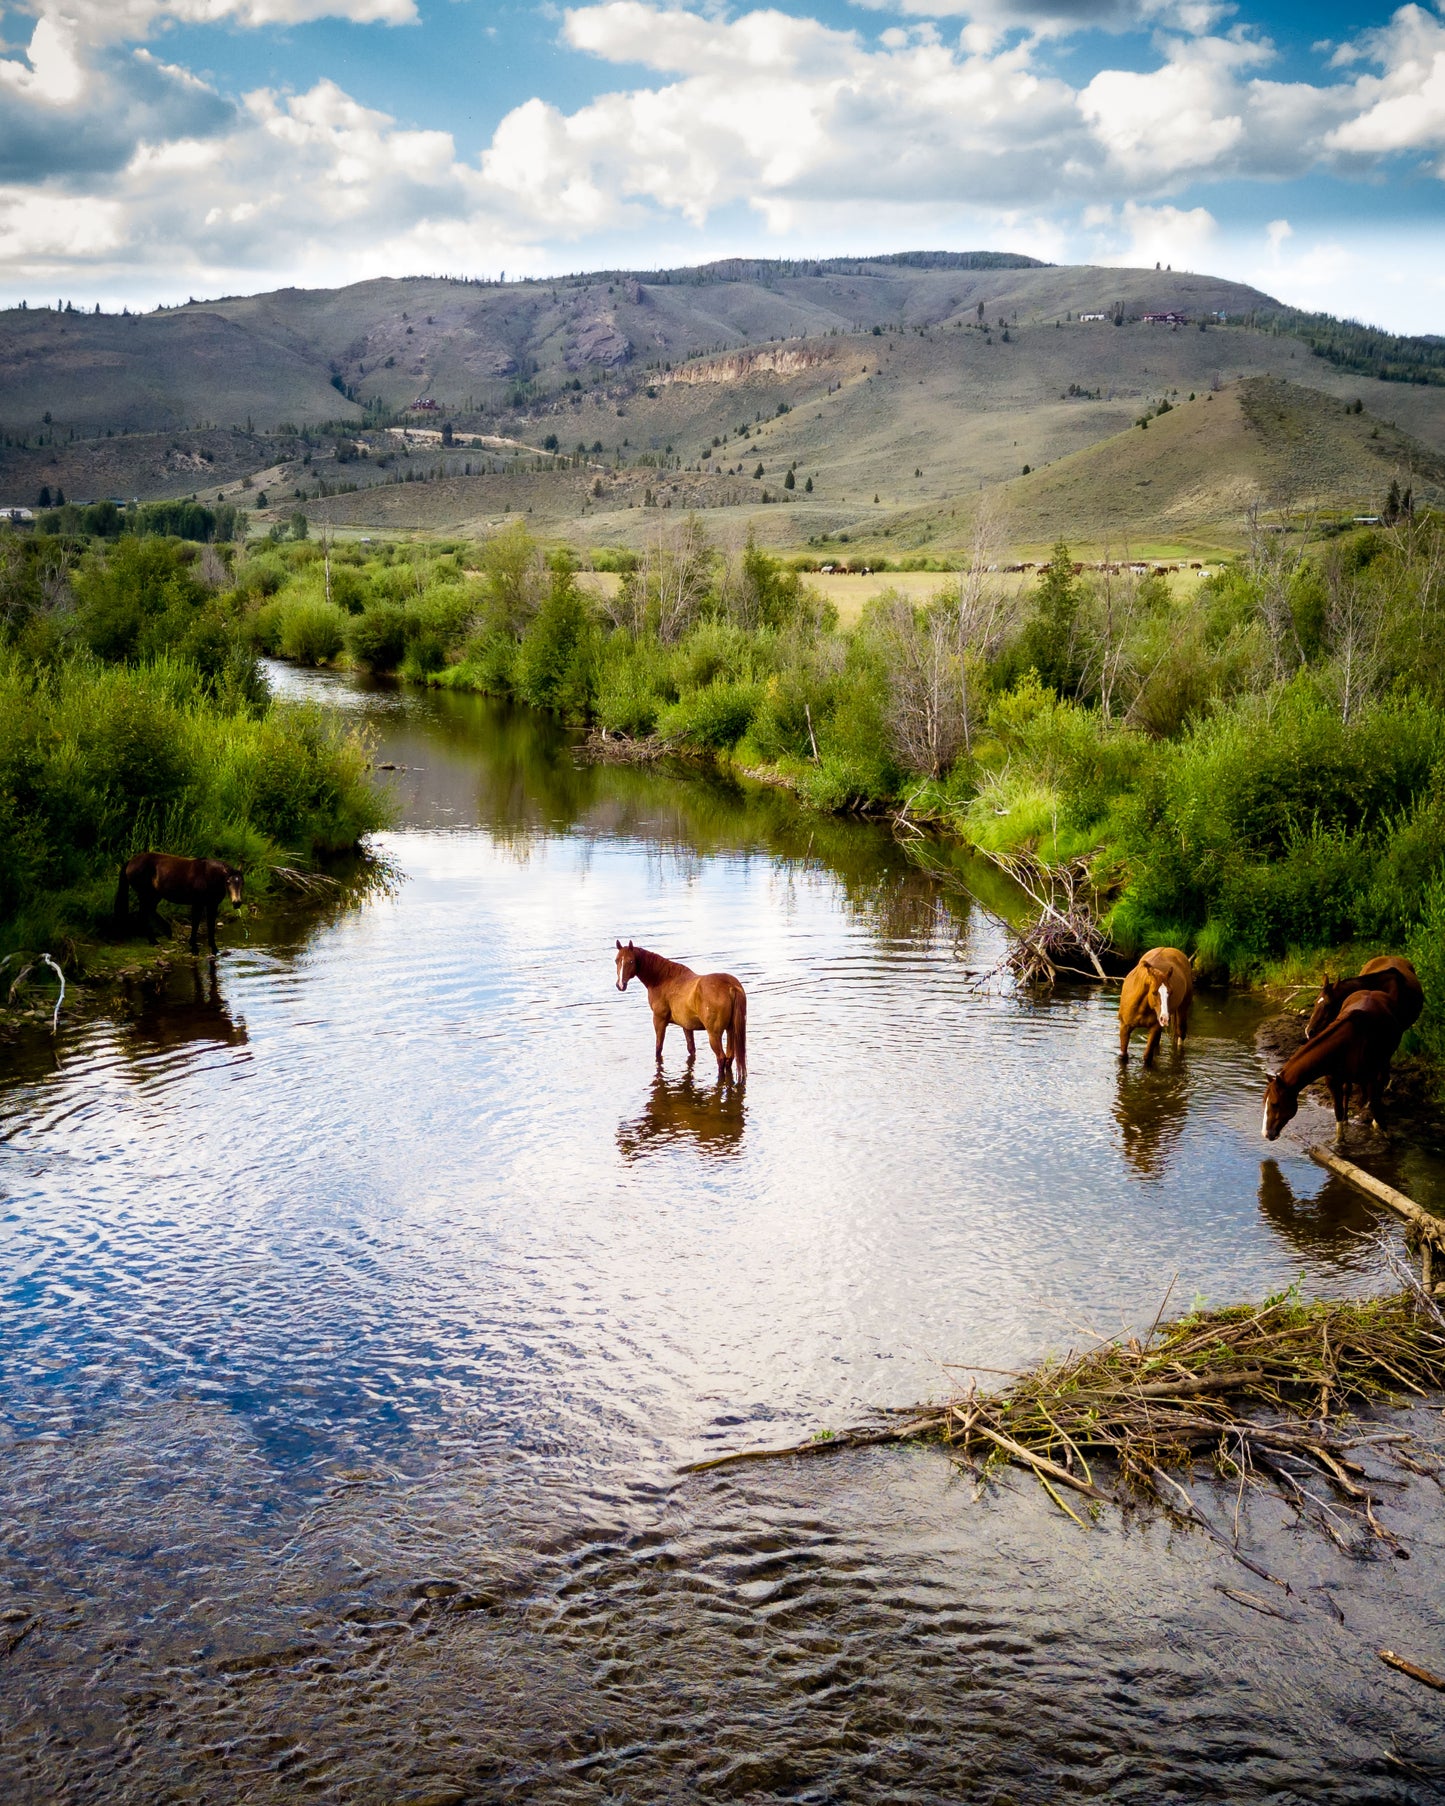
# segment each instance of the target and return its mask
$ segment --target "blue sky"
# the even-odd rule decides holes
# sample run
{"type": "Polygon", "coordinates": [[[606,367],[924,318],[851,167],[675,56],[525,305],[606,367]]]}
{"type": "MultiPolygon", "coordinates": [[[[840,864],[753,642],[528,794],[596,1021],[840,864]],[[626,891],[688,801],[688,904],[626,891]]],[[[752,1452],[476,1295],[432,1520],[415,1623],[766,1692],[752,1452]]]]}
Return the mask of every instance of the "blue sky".
{"type": "Polygon", "coordinates": [[[1013,248],[1058,261],[1170,264],[1232,275],[1287,299],[1408,331],[1445,331],[1445,16],[1428,5],[1367,9],[1203,0],[730,0],[580,0],[572,6],[495,0],[0,0],[0,300],[155,301],[417,271],[515,275],[621,264],[645,268],[730,254],[821,255],[917,248],[1013,248]]]}

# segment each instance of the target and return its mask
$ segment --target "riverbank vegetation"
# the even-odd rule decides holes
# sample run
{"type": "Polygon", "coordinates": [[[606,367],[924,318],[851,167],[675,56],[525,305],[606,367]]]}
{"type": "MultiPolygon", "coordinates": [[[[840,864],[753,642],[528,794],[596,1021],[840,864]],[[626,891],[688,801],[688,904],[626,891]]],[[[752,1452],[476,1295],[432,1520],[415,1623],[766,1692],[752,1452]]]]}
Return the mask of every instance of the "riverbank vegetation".
{"type": "Polygon", "coordinates": [[[352,847],[383,820],[384,808],[368,777],[366,748],[320,709],[273,703],[262,680],[244,610],[223,551],[165,538],[127,538],[85,550],[57,537],[0,537],[0,951],[47,948],[69,952],[108,922],[120,862],[146,847],[245,862],[250,895],[265,894],[272,868],[307,866],[323,855],[352,847]]]}
{"type": "MultiPolygon", "coordinates": [[[[1249,555],[1198,584],[1182,586],[1151,570],[1080,571],[1061,545],[1045,573],[1021,586],[991,571],[987,544],[926,603],[881,589],[848,633],[798,572],[754,546],[725,558],[690,519],[660,538],[599,594],[563,554],[548,556],[515,526],[482,545],[330,550],[311,542],[265,548],[237,570],[243,609],[261,649],[309,662],[335,661],[518,699],[621,741],[659,740],[769,772],[822,810],[875,809],[942,824],[991,854],[1033,853],[1048,864],[1087,856],[1110,933],[1123,950],[1174,942],[1195,954],[1202,973],[1241,979],[1315,965],[1326,950],[1408,946],[1426,974],[1427,994],[1445,995],[1445,533],[1436,519],[1401,513],[1392,526],[1366,525],[1304,550],[1287,535],[1260,532],[1249,555]]],[[[1429,1015],[1419,1031],[1433,1051],[1445,1054],[1445,1019],[1429,1015]]]]}

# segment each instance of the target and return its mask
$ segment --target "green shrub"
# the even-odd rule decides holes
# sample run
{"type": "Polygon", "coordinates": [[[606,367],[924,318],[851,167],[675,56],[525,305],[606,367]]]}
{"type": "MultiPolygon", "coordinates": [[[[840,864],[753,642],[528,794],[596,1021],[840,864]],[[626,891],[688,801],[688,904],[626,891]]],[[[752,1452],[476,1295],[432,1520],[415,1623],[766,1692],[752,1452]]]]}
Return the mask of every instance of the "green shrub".
{"type": "Polygon", "coordinates": [[[1421,1048],[1435,1060],[1445,1062],[1445,877],[1437,877],[1426,889],[1419,901],[1418,920],[1408,939],[1406,949],[1420,979],[1425,999],[1424,1011],[1413,1032],[1421,1048]]]}
{"type": "Polygon", "coordinates": [[[322,601],[298,600],[281,605],[276,636],[277,649],[282,657],[302,664],[319,665],[333,661],[345,646],[348,617],[343,610],[322,601]]]}
{"type": "Polygon", "coordinates": [[[402,664],[406,652],[409,623],[408,611],[388,603],[375,603],[363,612],[350,618],[345,628],[345,645],[347,654],[352,663],[365,670],[376,672],[393,672],[402,664]]]}
{"type": "Polygon", "coordinates": [[[746,734],[761,699],[761,687],[755,683],[735,683],[722,680],[686,693],[661,716],[659,726],[662,736],[713,751],[730,751],[746,734]]]}
{"type": "Polygon", "coordinates": [[[513,682],[517,698],[535,707],[551,710],[571,720],[582,721],[590,715],[595,686],[596,649],[593,625],[588,607],[568,567],[554,572],[546,599],[523,633],[518,649],[513,682]]]}
{"type": "Polygon", "coordinates": [[[616,632],[603,643],[598,660],[595,712],[597,721],[606,731],[639,739],[655,732],[662,709],[676,696],[670,680],[670,661],[665,650],[651,637],[635,640],[628,633],[616,632]]]}

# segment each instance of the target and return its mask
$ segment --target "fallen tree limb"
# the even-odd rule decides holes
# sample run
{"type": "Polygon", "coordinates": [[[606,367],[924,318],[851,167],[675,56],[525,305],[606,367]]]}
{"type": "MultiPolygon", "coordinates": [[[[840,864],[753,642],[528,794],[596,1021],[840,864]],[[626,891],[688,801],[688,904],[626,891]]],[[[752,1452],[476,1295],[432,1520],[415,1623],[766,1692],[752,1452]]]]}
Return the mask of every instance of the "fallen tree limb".
{"type": "Polygon", "coordinates": [[[1364,1435],[1349,1414],[1364,1406],[1445,1391],[1445,1324],[1417,1287],[1377,1299],[1303,1302],[1290,1293],[1253,1306],[1196,1312],[1156,1326],[1142,1342],[1131,1336],[1012,1377],[996,1391],[980,1392],[975,1375],[964,1392],[943,1404],[915,1406],[901,1422],[873,1421],[789,1448],[741,1451],[690,1464],[683,1472],[913,1441],[932,1442],[988,1465],[1001,1460],[1033,1473],[1063,1511],[1082,1524],[1054,1489],[1064,1487],[1099,1504],[1148,1503],[1202,1530],[1263,1579],[1282,1584],[1239,1551],[1192,1499],[1185,1484],[1202,1468],[1289,1501],[1306,1523],[1355,1556],[1397,1541],[1376,1516],[1383,1490],[1402,1483],[1365,1469],[1363,1454],[1407,1472],[1431,1472],[1416,1456],[1436,1457],[1403,1431],[1364,1435]],[[1090,1459],[1102,1461],[1119,1476],[1112,1491],[1090,1468],[1090,1459]],[[1321,1397],[1331,1399],[1329,1418],[1318,1411],[1321,1397]]]}

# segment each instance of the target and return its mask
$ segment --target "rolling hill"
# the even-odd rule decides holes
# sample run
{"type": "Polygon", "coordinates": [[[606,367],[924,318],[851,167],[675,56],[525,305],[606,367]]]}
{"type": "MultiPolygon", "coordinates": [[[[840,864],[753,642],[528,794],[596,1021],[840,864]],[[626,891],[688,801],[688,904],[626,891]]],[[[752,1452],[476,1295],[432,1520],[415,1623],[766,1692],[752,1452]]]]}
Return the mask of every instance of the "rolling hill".
{"type": "Polygon", "coordinates": [[[614,272],[504,285],[416,278],[199,302],[141,317],[16,310],[0,314],[0,501],[33,505],[42,486],[69,496],[220,494],[285,513],[295,506],[357,526],[420,531],[473,530],[521,511],[542,530],[586,543],[635,540],[654,511],[697,506],[727,540],[754,529],[770,544],[895,541],[932,550],[959,542],[980,489],[997,489],[1008,519],[1033,543],[1056,517],[1095,543],[1115,529],[1100,511],[1171,534],[1240,533],[1244,496],[1293,494],[1345,506],[1374,493],[1381,468],[1416,474],[1423,495],[1445,443],[1445,348],[1410,340],[1412,382],[1379,380],[1402,366],[1374,353],[1365,328],[1326,329],[1246,286],[1190,273],[1047,265],[1003,253],[922,253],[855,261],[736,262],[654,273],[614,272]],[[1299,430],[1254,421],[1258,378],[1319,398],[1285,406],[1299,430]],[[1153,476],[1109,475],[1133,432],[1166,467],[1153,476]],[[1143,432],[1132,423],[1167,399],[1174,407],[1143,432]]]}

